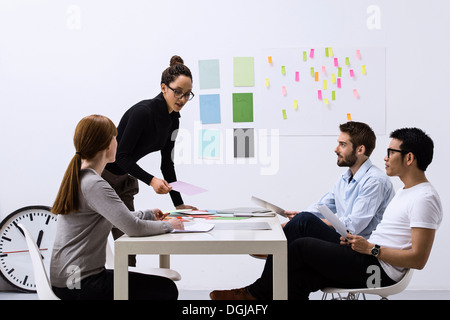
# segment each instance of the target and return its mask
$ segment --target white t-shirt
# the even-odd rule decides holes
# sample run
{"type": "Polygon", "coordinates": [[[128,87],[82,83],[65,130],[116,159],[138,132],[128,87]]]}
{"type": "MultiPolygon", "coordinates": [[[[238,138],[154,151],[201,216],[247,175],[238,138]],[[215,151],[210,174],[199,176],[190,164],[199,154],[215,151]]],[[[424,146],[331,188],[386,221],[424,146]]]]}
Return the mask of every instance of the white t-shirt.
{"type": "MultiPolygon", "coordinates": [[[[441,223],[443,214],[439,195],[430,183],[426,182],[407,189],[400,189],[387,207],[382,220],[368,240],[370,243],[374,243],[384,247],[399,249],[412,249],[411,232],[411,228],[418,227],[418,228],[437,229],[441,223]]],[[[395,281],[401,280],[406,270],[406,268],[396,267],[380,260],[381,265],[389,277],[395,281]]]]}

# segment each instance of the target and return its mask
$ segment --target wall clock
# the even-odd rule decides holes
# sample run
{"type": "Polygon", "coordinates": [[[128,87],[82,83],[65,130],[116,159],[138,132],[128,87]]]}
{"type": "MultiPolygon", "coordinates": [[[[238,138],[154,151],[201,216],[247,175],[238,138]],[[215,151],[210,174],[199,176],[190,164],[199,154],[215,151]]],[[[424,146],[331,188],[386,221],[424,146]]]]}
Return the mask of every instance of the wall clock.
{"type": "Polygon", "coordinates": [[[0,224],[0,274],[6,281],[14,287],[22,291],[31,292],[36,292],[32,263],[24,235],[22,231],[17,225],[21,223],[29,230],[40,249],[44,264],[48,274],[49,270],[51,256],[56,230],[56,216],[50,212],[50,207],[44,206],[29,206],[17,210],[6,217],[0,224]]]}

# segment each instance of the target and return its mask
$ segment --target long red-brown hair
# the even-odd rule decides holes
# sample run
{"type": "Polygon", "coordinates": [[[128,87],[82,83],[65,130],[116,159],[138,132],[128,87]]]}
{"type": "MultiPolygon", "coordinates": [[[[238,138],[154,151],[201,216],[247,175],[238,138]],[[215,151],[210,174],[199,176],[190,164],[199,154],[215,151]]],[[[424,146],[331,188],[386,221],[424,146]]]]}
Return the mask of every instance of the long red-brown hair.
{"type": "Polygon", "coordinates": [[[99,152],[107,149],[112,140],[117,134],[117,129],[113,122],[107,117],[100,115],[91,115],[82,119],[78,124],[75,130],[74,139],[73,139],[76,152],[69,164],[64,176],[55,201],[51,210],[55,214],[67,214],[78,210],[79,206],[80,183],[79,179],[79,175],[81,167],[81,159],[91,160],[99,152]]]}

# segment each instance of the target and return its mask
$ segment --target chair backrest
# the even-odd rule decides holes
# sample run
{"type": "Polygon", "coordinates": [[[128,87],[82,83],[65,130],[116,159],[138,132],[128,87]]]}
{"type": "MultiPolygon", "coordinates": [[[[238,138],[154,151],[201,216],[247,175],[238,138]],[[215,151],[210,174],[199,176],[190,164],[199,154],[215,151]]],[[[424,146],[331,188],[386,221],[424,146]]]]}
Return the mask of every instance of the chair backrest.
{"type": "Polygon", "coordinates": [[[36,244],[32,236],[27,228],[22,224],[17,224],[22,230],[24,232],[26,241],[31,258],[33,267],[34,275],[36,286],[38,296],[40,300],[60,300],[54,293],[51,287],[49,279],[43,263],[39,249],[36,244]]]}

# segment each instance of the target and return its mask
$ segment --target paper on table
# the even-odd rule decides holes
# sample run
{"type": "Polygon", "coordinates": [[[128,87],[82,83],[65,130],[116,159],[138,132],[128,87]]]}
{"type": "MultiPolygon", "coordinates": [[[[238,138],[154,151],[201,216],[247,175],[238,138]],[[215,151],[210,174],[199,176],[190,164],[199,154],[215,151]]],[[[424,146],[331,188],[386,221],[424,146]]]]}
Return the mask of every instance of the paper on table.
{"type": "Polygon", "coordinates": [[[212,230],[215,226],[214,224],[210,223],[205,223],[199,222],[189,225],[185,225],[183,230],[177,229],[175,229],[171,232],[174,233],[185,233],[204,232],[208,232],[212,230]]]}
{"type": "Polygon", "coordinates": [[[260,206],[267,209],[271,210],[284,217],[286,217],[285,210],[273,204],[261,199],[254,196],[253,197],[252,195],[251,200],[260,206]]]}
{"type": "Polygon", "coordinates": [[[197,186],[184,182],[180,181],[176,181],[169,184],[172,188],[173,190],[189,195],[193,195],[198,194],[204,192],[208,191],[207,190],[197,186]]]}
{"type": "Polygon", "coordinates": [[[336,214],[333,213],[327,206],[323,205],[318,208],[324,217],[324,218],[328,220],[339,234],[345,238],[349,232],[342,222],[339,219],[336,214]]]}

